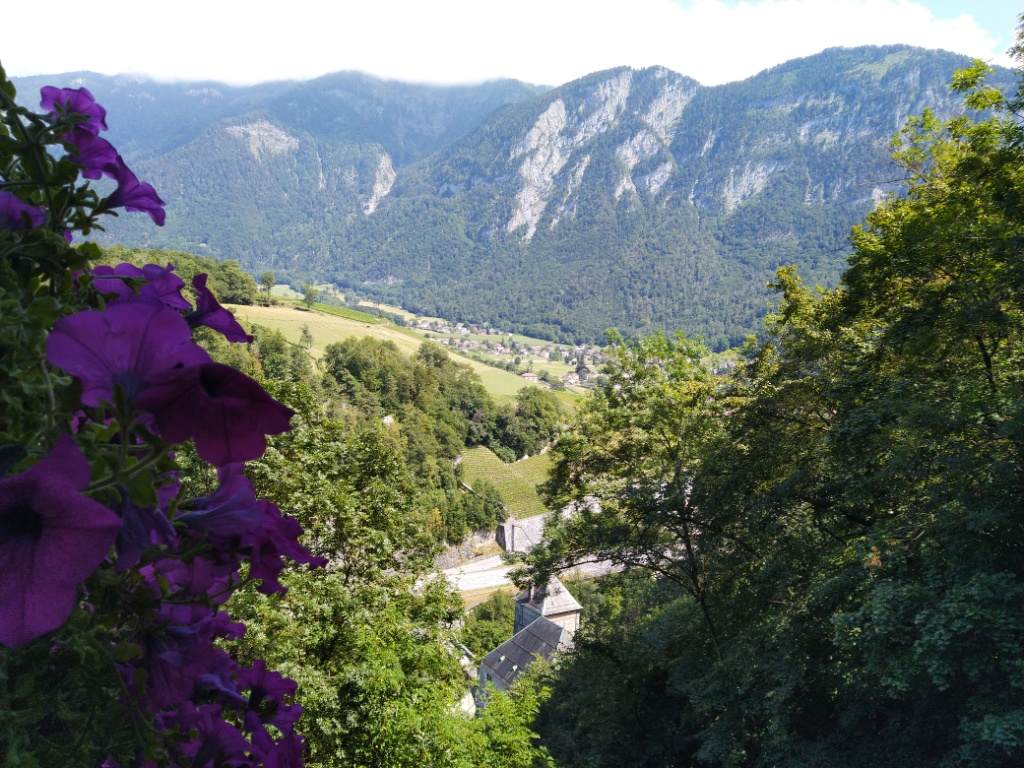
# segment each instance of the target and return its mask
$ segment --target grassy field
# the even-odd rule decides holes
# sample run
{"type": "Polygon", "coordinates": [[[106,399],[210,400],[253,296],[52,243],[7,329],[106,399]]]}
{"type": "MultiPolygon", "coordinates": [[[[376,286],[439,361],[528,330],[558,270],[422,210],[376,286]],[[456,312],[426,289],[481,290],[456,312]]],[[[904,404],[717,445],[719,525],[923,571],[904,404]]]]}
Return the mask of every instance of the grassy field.
{"type": "MultiPolygon", "coordinates": [[[[275,306],[229,306],[241,322],[258,324],[281,332],[289,342],[298,344],[303,324],[308,324],[313,337],[313,344],[309,352],[318,360],[328,345],[346,338],[368,336],[394,342],[403,353],[413,355],[424,341],[422,335],[367,314],[346,308],[316,304],[311,312],[298,304],[283,304],[275,306]]],[[[497,401],[510,401],[523,386],[536,386],[513,374],[452,353],[453,357],[472,368],[480,377],[484,387],[497,401]]]]}
{"type": "Polygon", "coordinates": [[[519,518],[529,517],[546,512],[547,508],[537,493],[536,486],[546,478],[547,469],[550,464],[550,458],[546,453],[512,464],[505,464],[489,448],[479,447],[464,452],[462,463],[465,481],[470,485],[478,479],[483,479],[492,483],[500,492],[510,513],[519,518]]]}

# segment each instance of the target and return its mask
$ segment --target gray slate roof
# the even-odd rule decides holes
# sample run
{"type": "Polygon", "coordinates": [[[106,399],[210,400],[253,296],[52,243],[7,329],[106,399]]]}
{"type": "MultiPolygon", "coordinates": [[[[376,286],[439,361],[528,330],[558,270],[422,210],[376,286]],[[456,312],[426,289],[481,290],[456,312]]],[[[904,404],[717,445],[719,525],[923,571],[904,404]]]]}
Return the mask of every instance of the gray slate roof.
{"type": "Polygon", "coordinates": [[[482,663],[481,668],[486,668],[493,679],[501,679],[508,687],[522,671],[538,657],[549,661],[560,646],[571,643],[571,636],[562,626],[542,617],[536,620],[497,648],[489,653],[482,663]]]}

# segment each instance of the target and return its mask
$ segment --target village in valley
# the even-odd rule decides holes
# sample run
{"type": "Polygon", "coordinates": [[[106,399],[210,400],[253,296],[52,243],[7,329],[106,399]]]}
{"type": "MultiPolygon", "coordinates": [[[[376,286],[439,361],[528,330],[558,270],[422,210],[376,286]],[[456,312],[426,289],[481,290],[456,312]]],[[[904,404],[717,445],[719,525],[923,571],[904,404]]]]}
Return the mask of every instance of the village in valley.
{"type": "Polygon", "coordinates": [[[533,339],[490,327],[467,323],[452,323],[438,318],[413,318],[410,322],[411,327],[423,333],[425,338],[432,339],[467,357],[516,373],[529,382],[548,385],[555,389],[570,387],[586,387],[595,380],[606,354],[600,346],[583,344],[569,345],[533,339]]]}

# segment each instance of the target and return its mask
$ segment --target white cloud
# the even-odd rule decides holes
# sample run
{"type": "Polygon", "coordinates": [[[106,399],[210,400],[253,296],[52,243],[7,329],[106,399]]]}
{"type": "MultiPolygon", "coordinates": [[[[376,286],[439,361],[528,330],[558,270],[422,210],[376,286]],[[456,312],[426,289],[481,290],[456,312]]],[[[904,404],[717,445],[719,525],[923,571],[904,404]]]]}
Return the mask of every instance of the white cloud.
{"type": "MultiPolygon", "coordinates": [[[[57,73],[85,69],[109,73],[134,72],[166,79],[212,79],[237,83],[313,76],[353,68],[390,78],[424,82],[474,82],[499,77],[513,77],[534,83],[558,84],[594,71],[621,65],[639,67],[660,64],[709,84],[741,79],[780,62],[836,46],[900,43],[950,50],[987,59],[997,59],[997,41],[966,14],[955,20],[935,20],[923,0],[749,0],[727,3],[717,0],[628,0],[524,0],[501,4],[488,0],[379,0],[372,2],[293,0],[278,4],[216,0],[178,0],[173,6],[109,0],[83,16],[80,3],[58,0],[47,5],[68,21],[62,24],[48,23],[35,39],[29,34],[9,35],[3,46],[3,63],[11,74],[57,73]]],[[[6,29],[29,29],[40,26],[27,3],[3,9],[6,29]]]]}

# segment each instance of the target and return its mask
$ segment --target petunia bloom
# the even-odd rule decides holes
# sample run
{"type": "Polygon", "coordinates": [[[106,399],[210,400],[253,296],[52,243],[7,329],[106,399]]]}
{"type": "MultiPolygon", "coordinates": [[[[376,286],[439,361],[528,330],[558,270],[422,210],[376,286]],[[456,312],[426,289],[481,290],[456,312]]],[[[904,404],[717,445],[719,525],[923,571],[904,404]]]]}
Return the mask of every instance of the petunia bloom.
{"type": "Polygon", "coordinates": [[[147,183],[141,182],[137,177],[127,166],[119,155],[108,173],[118,184],[117,189],[103,201],[104,209],[123,207],[128,211],[141,212],[147,213],[156,225],[163,226],[166,216],[164,208],[165,203],[160,198],[153,187],[147,183]]]}
{"type": "Polygon", "coordinates": [[[263,659],[256,659],[252,667],[248,669],[242,668],[237,675],[237,688],[250,690],[247,705],[249,710],[258,714],[263,722],[268,722],[283,731],[293,726],[301,714],[301,707],[290,707],[285,704],[285,697],[294,697],[297,689],[296,682],[273,670],[268,669],[263,659]]]}
{"type": "Polygon", "coordinates": [[[232,313],[221,306],[214,296],[206,287],[207,274],[198,274],[193,278],[192,283],[197,295],[196,310],[186,315],[186,319],[191,327],[206,326],[223,334],[227,340],[233,342],[251,342],[254,338],[245,332],[232,313]]]}
{"type": "Polygon", "coordinates": [[[101,504],[78,493],[91,482],[88,462],[68,435],[61,435],[52,451],[30,469],[0,481],[0,642],[9,647],[15,647],[59,627],[68,617],[76,602],[79,584],[95,570],[110,550],[121,526],[118,516],[101,504]]]}
{"type": "Polygon", "coordinates": [[[250,576],[261,579],[261,584],[257,590],[264,594],[285,593],[287,589],[279,582],[278,577],[284,566],[282,556],[287,557],[297,563],[309,565],[314,568],[323,567],[327,564],[326,558],[311,555],[298,541],[303,531],[300,523],[293,517],[281,514],[280,509],[271,502],[262,499],[263,515],[260,526],[254,532],[243,535],[243,543],[250,547],[250,576]]]}
{"type": "Polygon", "coordinates": [[[77,124],[77,128],[87,131],[95,135],[100,131],[108,129],[105,122],[106,110],[97,103],[89,90],[85,88],[73,89],[59,89],[53,86],[46,86],[41,89],[41,108],[49,113],[51,119],[56,119],[62,115],[76,114],[84,116],[86,120],[77,124]]]}
{"type": "Polygon", "coordinates": [[[172,543],[175,538],[173,528],[164,511],[158,507],[141,507],[133,503],[127,496],[127,492],[122,489],[121,495],[116,504],[116,508],[122,520],[122,526],[115,543],[117,555],[116,570],[122,573],[139,562],[144,551],[156,545],[164,545],[172,543]]]}
{"type": "Polygon", "coordinates": [[[158,303],[130,303],[111,306],[102,312],[91,310],[80,312],[58,320],[47,340],[46,355],[48,361],[81,381],[83,388],[82,401],[84,405],[97,406],[104,400],[112,402],[114,386],[120,386],[129,400],[139,394],[153,377],[176,366],[208,363],[210,356],[191,340],[191,330],[179,314],[158,303]]]}
{"type": "Polygon", "coordinates": [[[190,305],[180,293],[184,283],[173,271],[174,266],[160,267],[151,263],[141,268],[129,263],[122,263],[112,267],[103,265],[92,268],[93,285],[99,292],[113,296],[107,304],[141,302],[160,303],[177,310],[190,309],[190,305]],[[125,279],[132,279],[143,282],[137,294],[125,279]]]}
{"type": "Polygon", "coordinates": [[[203,532],[218,546],[226,546],[242,534],[253,530],[261,523],[262,511],[251,482],[242,473],[242,463],[233,463],[221,467],[218,472],[219,487],[212,495],[194,499],[183,506],[183,512],[176,517],[176,522],[182,522],[191,530],[203,532]]]}
{"type": "Polygon", "coordinates": [[[153,377],[146,390],[139,395],[137,405],[154,416],[159,434],[168,442],[173,443],[194,439],[197,452],[204,460],[218,466],[256,459],[266,450],[266,435],[288,432],[293,411],[272,398],[256,381],[229,366],[212,363],[172,369],[153,377]]]}
{"type": "Polygon", "coordinates": [[[73,147],[74,153],[68,158],[78,165],[82,166],[81,175],[86,179],[99,180],[104,174],[112,176],[116,167],[118,155],[117,150],[108,141],[81,127],[77,127],[66,135],[62,139],[73,147]]]}
{"type": "Polygon", "coordinates": [[[0,190],[0,230],[17,231],[28,228],[41,226],[45,220],[45,213],[42,209],[25,203],[12,193],[0,190]]]}

